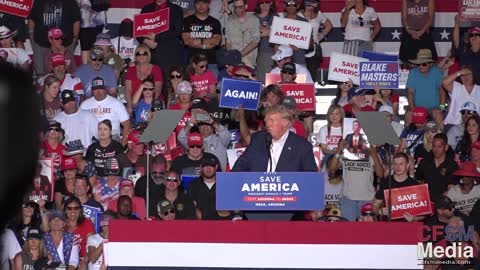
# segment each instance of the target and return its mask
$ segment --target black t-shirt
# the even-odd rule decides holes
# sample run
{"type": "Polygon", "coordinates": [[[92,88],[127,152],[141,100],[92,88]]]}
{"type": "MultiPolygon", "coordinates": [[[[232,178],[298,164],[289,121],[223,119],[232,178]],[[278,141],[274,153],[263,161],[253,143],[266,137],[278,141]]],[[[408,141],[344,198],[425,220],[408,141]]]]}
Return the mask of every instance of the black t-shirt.
{"type": "Polygon", "coordinates": [[[84,205],[100,209],[103,213],[104,209],[103,206],[97,201],[91,198],[89,198],[86,203],[82,204],[84,205]]]}
{"type": "MultiPolygon", "coordinates": [[[[194,39],[207,39],[211,38],[216,34],[221,35],[221,26],[219,21],[213,17],[209,16],[204,20],[199,19],[196,15],[192,15],[185,18],[183,24],[183,33],[190,33],[190,37],[194,39]]],[[[189,58],[199,53],[207,54],[209,64],[216,64],[216,49],[218,49],[218,45],[216,48],[203,50],[203,49],[192,48],[188,48],[189,54],[189,58]]]]}
{"type": "Polygon", "coordinates": [[[34,1],[34,3],[31,11],[29,17],[35,24],[34,31],[34,41],[41,46],[46,48],[50,47],[48,39],[48,30],[55,27],[60,28],[64,35],[64,45],[68,46],[72,43],[73,37],[73,24],[81,19],[80,9],[75,0],[45,0],[41,1],[34,1]]]}
{"type": "MultiPolygon", "coordinates": [[[[201,159],[197,160],[191,160],[188,156],[188,154],[184,154],[178,157],[172,162],[171,169],[178,173],[180,175],[192,175],[199,176],[201,168],[200,169],[201,159]]],[[[210,153],[205,153],[202,155],[207,158],[215,158],[220,165],[218,158],[214,155],[210,153]]],[[[221,167],[218,167],[217,171],[221,171],[221,167]]]]}
{"type": "Polygon", "coordinates": [[[454,171],[458,169],[457,163],[452,159],[447,157],[443,163],[436,167],[434,159],[431,153],[423,159],[420,162],[415,173],[415,178],[419,180],[423,180],[427,183],[429,188],[430,198],[433,202],[439,199],[440,195],[444,193],[447,189],[449,184],[456,184],[452,176],[454,171]]]}
{"type": "Polygon", "coordinates": [[[63,203],[63,202],[72,196],[74,196],[74,194],[69,192],[68,191],[65,185],[65,180],[66,179],[62,178],[56,181],[55,180],[54,191],[56,194],[57,192],[62,194],[62,205],[63,203]]]}
{"type": "MultiPolygon", "coordinates": [[[[115,156],[119,164],[120,168],[120,175],[125,178],[133,174],[137,174],[135,173],[140,172],[142,173],[142,176],[146,170],[147,164],[147,156],[145,155],[140,156],[134,164],[128,157],[127,153],[120,153],[115,156]]],[[[149,159],[151,165],[152,158],[154,157],[150,157],[149,159]]]]}
{"type": "Polygon", "coordinates": [[[104,171],[105,162],[109,158],[115,157],[118,154],[123,153],[124,148],[121,144],[117,142],[112,140],[110,144],[106,147],[101,146],[99,142],[97,142],[89,146],[86,153],[86,160],[91,161],[94,165],[97,171],[97,176],[101,177],[105,176],[104,171]]]}
{"type": "MultiPolygon", "coordinates": [[[[418,185],[418,182],[414,179],[410,177],[408,177],[405,181],[401,182],[397,182],[393,176],[392,177],[391,185],[392,189],[397,188],[418,185]]],[[[385,198],[384,194],[384,190],[388,190],[389,186],[389,182],[388,178],[384,178],[380,183],[380,187],[376,193],[375,195],[375,199],[382,200],[386,199],[385,198]]]]}
{"type": "MultiPolygon", "coordinates": [[[[165,190],[165,186],[162,184],[156,184],[150,177],[149,194],[150,194],[149,199],[149,211],[148,216],[156,216],[157,214],[156,206],[159,202],[159,198],[164,197],[165,190]]],[[[146,201],[146,176],[141,176],[143,177],[139,178],[135,184],[135,195],[142,198],[146,201]]]]}
{"type": "MultiPolygon", "coordinates": [[[[183,191],[179,190],[177,198],[174,200],[173,204],[175,208],[175,219],[178,220],[195,220],[196,218],[196,209],[194,203],[192,199],[186,195],[185,195],[183,191]]],[[[157,212],[157,204],[161,201],[166,199],[165,195],[161,196],[161,197],[156,199],[156,203],[151,206],[149,211],[151,214],[153,209],[155,213],[157,212]]],[[[152,216],[156,216],[157,214],[153,214],[155,215],[149,215],[152,216]]]]}
{"type": "Polygon", "coordinates": [[[210,190],[207,185],[206,185],[201,177],[200,177],[189,184],[189,189],[188,187],[187,195],[195,202],[197,207],[202,213],[202,220],[218,220],[219,218],[216,208],[216,182],[210,190]]]}

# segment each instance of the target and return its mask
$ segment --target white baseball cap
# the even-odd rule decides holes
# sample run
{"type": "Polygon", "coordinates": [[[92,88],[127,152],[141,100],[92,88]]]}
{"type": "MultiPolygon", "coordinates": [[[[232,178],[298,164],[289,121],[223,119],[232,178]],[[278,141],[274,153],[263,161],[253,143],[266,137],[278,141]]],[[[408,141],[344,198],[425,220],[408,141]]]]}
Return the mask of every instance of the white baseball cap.
{"type": "Polygon", "coordinates": [[[387,112],[391,115],[393,115],[394,114],[393,109],[390,105],[385,104],[383,105],[379,108],[379,112],[387,112]]]}
{"type": "Polygon", "coordinates": [[[292,48],[286,45],[283,45],[279,46],[276,52],[272,57],[273,60],[276,61],[280,61],[285,58],[287,57],[291,57],[293,55],[293,51],[292,48]]]}
{"type": "Polygon", "coordinates": [[[462,106],[460,110],[461,111],[466,110],[476,112],[478,113],[476,106],[473,102],[467,101],[469,102],[465,102],[462,106]]]}
{"type": "Polygon", "coordinates": [[[191,83],[185,80],[179,83],[177,88],[176,95],[179,95],[184,94],[188,95],[192,94],[193,89],[192,88],[191,83]]]}

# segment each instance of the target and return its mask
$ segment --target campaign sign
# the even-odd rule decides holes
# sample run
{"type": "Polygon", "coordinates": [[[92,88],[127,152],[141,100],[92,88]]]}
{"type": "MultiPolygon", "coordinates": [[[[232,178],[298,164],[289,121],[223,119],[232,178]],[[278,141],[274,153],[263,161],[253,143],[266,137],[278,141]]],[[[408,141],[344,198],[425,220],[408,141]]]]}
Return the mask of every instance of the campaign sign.
{"type": "Polygon", "coordinates": [[[460,0],[458,1],[459,5],[459,14],[462,19],[462,20],[469,21],[476,21],[480,19],[480,0],[460,0]]]}
{"type": "Polygon", "coordinates": [[[358,57],[334,52],[331,54],[329,66],[328,80],[336,81],[341,82],[345,82],[351,79],[354,84],[359,85],[360,79],[359,66],[360,62],[367,62],[368,59],[358,57]]]}
{"type": "MultiPolygon", "coordinates": [[[[265,80],[265,85],[267,86],[271,84],[277,84],[281,82],[281,74],[279,73],[266,73],[265,80]]],[[[297,74],[296,77],[295,82],[298,83],[306,83],[306,75],[304,74],[297,74]]]]}
{"type": "Polygon", "coordinates": [[[26,18],[28,17],[33,6],[33,0],[0,0],[0,12],[5,13],[12,14],[21,17],[26,18]]]}
{"type": "Polygon", "coordinates": [[[284,45],[293,45],[299,48],[304,49],[308,49],[310,44],[310,40],[312,31],[312,27],[310,23],[297,20],[290,19],[274,16],[271,28],[269,40],[270,43],[284,45]]]}
{"type": "MultiPolygon", "coordinates": [[[[413,216],[417,216],[431,214],[432,210],[430,200],[428,188],[428,184],[418,185],[391,189],[392,199],[392,207],[391,218],[396,219],[403,218],[404,214],[407,212],[413,216]]],[[[389,201],[389,190],[384,190],[385,200],[388,209],[389,201]]]]}
{"type": "Polygon", "coordinates": [[[152,33],[154,34],[158,34],[169,30],[169,7],[161,10],[149,13],[145,13],[139,14],[134,15],[134,37],[146,36],[152,33]]]}
{"type": "Polygon", "coordinates": [[[278,172],[274,173],[258,172],[242,172],[238,173],[217,173],[216,186],[216,210],[225,210],[273,211],[296,210],[314,210],[323,209],[324,203],[323,197],[324,191],[324,181],[323,174],[316,172],[278,172]]]}
{"type": "Polygon", "coordinates": [[[284,96],[294,97],[296,102],[297,108],[302,111],[315,111],[315,89],[314,84],[280,84],[281,91],[286,95],[284,96]]]}
{"type": "Polygon", "coordinates": [[[360,123],[357,119],[353,118],[345,118],[343,126],[343,134],[346,145],[343,151],[343,155],[344,159],[349,160],[362,160],[366,161],[369,160],[369,149],[370,145],[367,137],[363,129],[361,128],[360,123]]]}
{"type": "Polygon", "coordinates": [[[83,205],[83,212],[85,217],[91,220],[97,230],[100,226],[99,225],[100,219],[97,217],[99,217],[99,213],[101,214],[102,212],[100,208],[98,208],[86,205],[83,205]]]}
{"type": "Polygon", "coordinates": [[[398,62],[388,62],[372,61],[370,62],[360,62],[360,88],[370,88],[379,87],[383,89],[395,89],[399,88],[399,67],[398,62]]]}
{"type": "Polygon", "coordinates": [[[53,158],[41,158],[38,162],[33,181],[33,188],[29,195],[29,200],[37,202],[38,200],[53,201],[54,187],[54,162],[53,158]]]}
{"type": "Polygon", "coordinates": [[[397,56],[399,55],[393,55],[375,52],[367,51],[362,51],[360,57],[368,59],[370,61],[389,61],[398,62],[399,57],[397,56]]]}
{"type": "Polygon", "coordinates": [[[241,104],[245,110],[251,110],[256,111],[259,105],[260,98],[260,94],[262,90],[262,82],[260,81],[241,80],[224,78],[222,81],[222,87],[220,96],[219,107],[224,108],[238,108],[241,104]]]}

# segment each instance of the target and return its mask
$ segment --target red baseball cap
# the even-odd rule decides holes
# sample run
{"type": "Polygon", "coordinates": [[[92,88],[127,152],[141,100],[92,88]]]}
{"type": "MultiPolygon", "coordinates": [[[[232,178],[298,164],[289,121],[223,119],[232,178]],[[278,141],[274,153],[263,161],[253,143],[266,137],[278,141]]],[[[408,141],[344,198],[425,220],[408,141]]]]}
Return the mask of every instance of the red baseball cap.
{"type": "Polygon", "coordinates": [[[48,38],[54,38],[54,39],[63,37],[64,36],[62,30],[58,28],[51,28],[48,32],[48,38]]]}
{"type": "Polygon", "coordinates": [[[200,133],[196,132],[192,132],[194,133],[190,133],[187,140],[188,146],[196,145],[203,146],[203,138],[200,133]]]}
{"type": "Polygon", "coordinates": [[[366,203],[361,207],[361,211],[362,215],[366,214],[373,213],[373,208],[372,203],[366,203]]]}
{"type": "Polygon", "coordinates": [[[72,158],[68,157],[69,158],[64,158],[62,162],[61,167],[62,171],[74,169],[78,169],[77,168],[76,160],[72,158]]]}
{"type": "Polygon", "coordinates": [[[468,33],[471,34],[480,34],[480,27],[471,27],[470,29],[469,27],[468,33]]]}
{"type": "Polygon", "coordinates": [[[141,144],[140,137],[142,134],[139,130],[132,130],[128,135],[128,143],[137,144],[141,144]]]}
{"type": "Polygon", "coordinates": [[[52,68],[61,65],[66,65],[66,63],[64,55],[60,53],[54,53],[53,55],[52,53],[50,60],[51,60],[51,64],[52,68]]]}
{"type": "Polygon", "coordinates": [[[412,113],[412,123],[417,124],[425,124],[428,116],[428,111],[423,107],[415,107],[412,113]]]}
{"type": "Polygon", "coordinates": [[[126,180],[121,181],[119,185],[119,190],[120,190],[126,187],[129,187],[133,189],[134,188],[134,184],[132,180],[128,179],[124,179],[126,180]]]}

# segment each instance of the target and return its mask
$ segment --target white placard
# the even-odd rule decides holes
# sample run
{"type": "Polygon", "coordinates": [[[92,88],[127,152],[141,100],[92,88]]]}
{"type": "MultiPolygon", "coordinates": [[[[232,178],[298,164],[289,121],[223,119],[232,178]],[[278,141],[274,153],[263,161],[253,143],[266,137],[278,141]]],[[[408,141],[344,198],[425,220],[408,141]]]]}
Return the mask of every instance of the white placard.
{"type": "Polygon", "coordinates": [[[336,81],[341,82],[345,82],[351,79],[354,84],[359,85],[360,74],[359,73],[359,62],[368,62],[368,59],[349,55],[334,52],[331,54],[329,67],[328,80],[336,81]]]}
{"type": "Polygon", "coordinates": [[[293,45],[299,48],[304,49],[308,49],[310,44],[310,40],[312,32],[312,27],[310,23],[297,20],[290,19],[274,16],[273,19],[269,40],[270,43],[284,45],[293,45]]]}
{"type": "Polygon", "coordinates": [[[232,169],[234,165],[238,158],[242,155],[246,148],[244,147],[245,148],[227,149],[227,157],[230,169],[232,169]]]}

